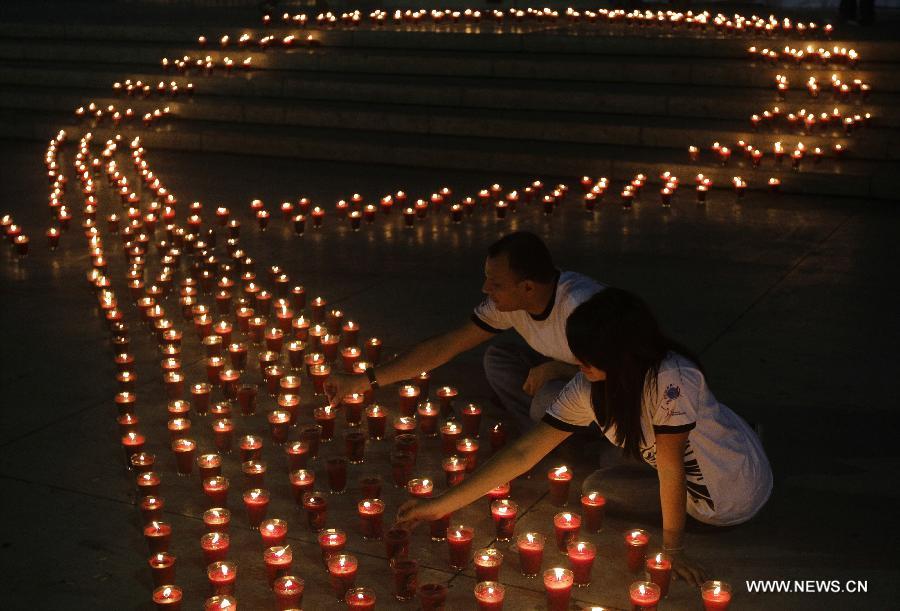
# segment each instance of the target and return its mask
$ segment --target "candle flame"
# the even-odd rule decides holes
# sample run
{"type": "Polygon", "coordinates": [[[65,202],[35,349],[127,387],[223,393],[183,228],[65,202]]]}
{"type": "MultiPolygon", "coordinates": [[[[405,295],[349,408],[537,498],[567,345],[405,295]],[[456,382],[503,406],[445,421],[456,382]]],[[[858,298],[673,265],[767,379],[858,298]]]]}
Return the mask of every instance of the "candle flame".
{"type": "Polygon", "coordinates": [[[167,598],[171,596],[172,593],[172,589],[170,587],[166,587],[163,591],[163,596],[167,598]]]}
{"type": "Polygon", "coordinates": [[[655,558],[656,564],[662,564],[663,560],[663,554],[660,552],[659,554],[658,552],[655,558]]]}
{"type": "Polygon", "coordinates": [[[563,579],[564,575],[565,569],[561,568],[555,568],[554,571],[554,576],[557,581],[561,581],[563,579]]]}
{"type": "Polygon", "coordinates": [[[646,588],[644,584],[640,584],[638,587],[639,594],[643,596],[646,592],[646,588]]]}
{"type": "Polygon", "coordinates": [[[633,539],[637,539],[640,537],[641,533],[640,531],[636,530],[631,533],[631,538],[633,539]]]}
{"type": "Polygon", "coordinates": [[[560,476],[568,471],[567,467],[566,466],[562,466],[556,469],[555,469],[554,473],[556,476],[560,476]]]}
{"type": "Polygon", "coordinates": [[[579,542],[576,546],[576,551],[581,552],[585,551],[586,547],[585,543],[581,542],[579,542]]]}

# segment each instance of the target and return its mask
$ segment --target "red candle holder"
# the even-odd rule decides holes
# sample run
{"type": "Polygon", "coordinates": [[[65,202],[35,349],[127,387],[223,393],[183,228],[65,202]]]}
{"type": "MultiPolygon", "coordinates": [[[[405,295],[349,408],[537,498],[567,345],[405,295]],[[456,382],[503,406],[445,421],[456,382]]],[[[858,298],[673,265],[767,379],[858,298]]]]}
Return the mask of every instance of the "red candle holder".
{"type": "Polygon", "coordinates": [[[266,461],[258,460],[250,460],[241,463],[241,470],[244,476],[245,484],[247,488],[262,488],[264,485],[265,476],[267,469],[266,461]]]}
{"type": "Polygon", "coordinates": [[[496,500],[491,503],[491,514],[495,524],[497,539],[501,541],[508,541],[512,538],[515,527],[518,511],[518,505],[514,501],[507,499],[496,500]]]}
{"type": "Polygon", "coordinates": [[[229,487],[229,482],[227,478],[223,476],[214,476],[205,478],[202,484],[204,492],[210,504],[214,506],[223,506],[227,504],[227,495],[229,487]]]}
{"type": "Polygon", "coordinates": [[[125,466],[131,469],[131,457],[141,452],[144,448],[145,439],[143,435],[137,432],[132,432],[122,437],[122,447],[125,448],[125,466]]]}
{"type": "Polygon", "coordinates": [[[374,364],[377,364],[380,358],[382,350],[382,341],[376,337],[372,337],[366,341],[365,346],[366,360],[374,364]]]}
{"type": "Polygon", "coordinates": [[[180,587],[173,585],[162,585],[154,589],[151,597],[157,611],[180,611],[183,594],[180,587]]]}
{"type": "Polygon", "coordinates": [[[259,488],[254,488],[244,492],[243,499],[248,516],[248,522],[251,529],[257,529],[264,518],[266,514],[270,500],[270,496],[267,490],[259,488]]]}
{"type": "Polygon", "coordinates": [[[350,588],[346,593],[343,599],[350,611],[375,611],[376,595],[373,589],[366,587],[350,588]]]}
{"type": "Polygon", "coordinates": [[[162,498],[155,496],[146,496],[141,498],[139,505],[142,518],[145,523],[156,522],[160,521],[162,510],[164,506],[164,502],[162,498]]]}
{"type": "Polygon", "coordinates": [[[131,469],[138,473],[142,473],[151,471],[155,462],[155,455],[151,453],[142,451],[132,455],[129,461],[131,469]]]}
{"type": "Polygon", "coordinates": [[[432,496],[434,485],[430,479],[424,478],[417,478],[409,480],[407,484],[407,490],[412,497],[417,498],[428,498],[432,496]]]}
{"type": "Polygon", "coordinates": [[[656,611],[660,598],[660,590],[657,585],[646,581],[638,581],[631,584],[629,588],[629,593],[633,611],[656,611]]]}
{"type": "Polygon", "coordinates": [[[646,551],[649,541],[649,535],[645,530],[639,529],[634,529],[625,533],[624,538],[627,554],[627,567],[630,572],[635,573],[639,571],[644,567],[644,563],[646,551]]]}
{"type": "Polygon", "coordinates": [[[274,518],[261,521],[259,528],[260,535],[265,546],[266,547],[279,546],[283,545],[288,531],[288,525],[284,520],[274,518]]]}
{"type": "Polygon", "coordinates": [[[314,420],[321,428],[320,441],[327,443],[333,439],[335,426],[336,414],[336,410],[327,404],[326,406],[316,408],[313,412],[314,420]]]}
{"type": "Polygon", "coordinates": [[[568,511],[557,513],[554,517],[555,536],[558,549],[563,553],[567,552],[568,543],[577,537],[581,526],[581,517],[577,514],[568,511]]]}
{"type": "Polygon", "coordinates": [[[176,557],[168,552],[163,552],[152,555],[149,559],[148,563],[151,569],[154,587],[157,587],[174,582],[175,578],[175,567],[176,557]]]}
{"type": "Polygon", "coordinates": [[[574,578],[571,570],[562,568],[553,568],[545,570],[543,575],[547,601],[547,606],[549,611],[566,611],[569,606],[574,578]]]}
{"type": "Polygon", "coordinates": [[[366,410],[366,415],[367,427],[370,439],[375,440],[380,440],[384,438],[386,426],[386,410],[377,404],[372,404],[366,410]]]}
{"type": "Polygon", "coordinates": [[[457,389],[451,386],[443,386],[437,390],[436,394],[437,396],[440,409],[442,415],[446,416],[452,413],[452,404],[458,393],[457,389]]]}
{"type": "Polygon", "coordinates": [[[202,549],[206,564],[222,561],[226,558],[230,545],[230,539],[228,533],[214,532],[203,534],[200,540],[201,549],[202,549]]]}
{"type": "Polygon", "coordinates": [[[318,456],[319,447],[321,439],[321,426],[317,424],[307,424],[300,429],[299,436],[300,440],[306,442],[308,446],[309,457],[313,459],[318,456]]]}
{"type": "Polygon", "coordinates": [[[327,517],[327,498],[322,494],[315,491],[305,492],[302,503],[307,515],[307,521],[310,529],[317,532],[325,528],[327,517]]]}
{"type": "Polygon", "coordinates": [[[279,611],[287,611],[300,608],[305,587],[305,583],[303,579],[292,575],[285,575],[276,579],[273,585],[273,590],[276,601],[276,609],[279,611]]]}
{"type": "Polygon", "coordinates": [[[448,589],[445,584],[433,583],[427,583],[419,586],[417,593],[420,604],[423,611],[438,611],[444,609],[448,595],[448,589]]]}
{"type": "Polygon", "coordinates": [[[177,471],[178,475],[183,476],[187,476],[191,474],[194,462],[196,450],[196,442],[191,439],[181,438],[172,442],[171,446],[175,455],[177,471]]]}
{"type": "Polygon", "coordinates": [[[471,554],[472,543],[474,538],[474,528],[462,525],[458,525],[447,530],[446,537],[448,543],[449,559],[450,567],[455,570],[462,570],[467,567],[471,554]]]}
{"type": "Polygon", "coordinates": [[[279,545],[269,547],[264,551],[263,556],[267,576],[270,587],[274,585],[275,580],[290,573],[293,558],[292,551],[289,545],[286,546],[279,545]]]}
{"type": "Polygon", "coordinates": [[[477,584],[474,588],[474,594],[476,601],[477,607],[479,611],[502,611],[505,595],[505,587],[498,582],[492,581],[485,581],[477,584]]]}
{"type": "Polygon", "coordinates": [[[584,519],[584,528],[589,532],[599,532],[602,527],[606,501],[604,497],[597,491],[591,491],[581,497],[582,514],[584,519]]]}
{"type": "Polygon", "coordinates": [[[390,561],[394,584],[394,596],[398,601],[407,602],[414,598],[418,585],[418,563],[416,560],[407,558],[393,558],[390,561]]]}
{"type": "Polygon", "coordinates": [[[386,557],[389,562],[396,559],[409,557],[409,550],[411,533],[408,529],[396,526],[387,530],[384,537],[386,557]]]}
{"type": "Polygon", "coordinates": [[[583,587],[590,584],[592,567],[596,557],[596,546],[590,542],[582,541],[570,541],[567,547],[567,553],[574,580],[574,584],[579,587],[583,587]]]}
{"type": "Polygon", "coordinates": [[[161,481],[159,474],[151,471],[147,471],[137,475],[136,480],[139,496],[152,496],[157,494],[158,492],[161,481]]]}
{"type": "Polygon", "coordinates": [[[457,441],[455,449],[458,455],[464,460],[466,472],[473,472],[477,465],[477,454],[479,446],[477,439],[465,438],[457,441]]]}
{"type": "Polygon", "coordinates": [[[722,581],[715,580],[713,581],[706,581],[701,587],[701,597],[706,611],[726,611],[730,605],[732,594],[731,586],[727,583],[722,581]]]}
{"type": "Polygon", "coordinates": [[[360,494],[362,499],[371,498],[381,498],[382,482],[381,476],[376,475],[370,475],[359,478],[360,494]]]}
{"type": "Polygon", "coordinates": [[[282,410],[274,410],[268,414],[267,420],[270,426],[270,431],[273,443],[280,445],[286,443],[290,428],[291,416],[289,412],[282,410]]]}
{"type": "Polygon", "coordinates": [[[230,510],[218,507],[209,509],[203,513],[203,522],[209,532],[227,532],[230,524],[230,510]]]}
{"type": "Polygon", "coordinates": [[[478,437],[482,415],[482,409],[474,403],[470,403],[462,409],[460,417],[463,434],[467,437],[478,437]]]}
{"type": "Polygon", "coordinates": [[[398,411],[400,415],[405,417],[412,416],[416,410],[416,405],[420,392],[419,387],[408,384],[407,385],[401,386],[398,392],[399,398],[399,404],[398,411]]]}
{"type": "Polygon", "coordinates": [[[484,548],[475,552],[473,559],[475,570],[475,577],[477,582],[490,581],[499,581],[499,575],[503,560],[503,556],[501,552],[494,548],[484,548]]]}
{"type": "Polygon", "coordinates": [[[251,460],[257,460],[261,457],[263,444],[262,439],[255,435],[245,435],[239,439],[240,460],[242,463],[251,460]]]}
{"type": "Polygon", "coordinates": [[[299,469],[303,469],[307,465],[309,448],[308,443],[301,441],[295,441],[286,445],[285,449],[288,459],[289,472],[293,472],[299,469]]]}
{"type": "Polygon", "coordinates": [[[344,493],[346,488],[347,472],[347,466],[348,462],[347,458],[341,457],[330,457],[326,462],[326,467],[328,478],[330,493],[336,495],[344,493]]]}
{"type": "Polygon", "coordinates": [[[194,410],[200,416],[206,415],[208,411],[210,403],[210,396],[212,388],[210,384],[206,383],[197,383],[190,386],[191,403],[194,410]]]}
{"type": "Polygon", "coordinates": [[[445,455],[453,454],[456,450],[457,441],[459,441],[462,435],[462,428],[456,421],[449,421],[441,425],[440,429],[442,444],[442,448],[445,455]]]}
{"type": "Polygon", "coordinates": [[[170,525],[166,522],[160,521],[153,521],[145,526],[143,530],[144,537],[147,542],[150,553],[155,554],[167,552],[170,544],[172,529],[170,525]]]}
{"type": "Polygon", "coordinates": [[[658,552],[646,559],[645,566],[651,582],[659,586],[661,597],[666,597],[670,588],[672,564],[671,560],[664,552],[658,552]]]}
{"type": "Polygon", "coordinates": [[[327,565],[327,560],[330,555],[339,553],[344,550],[347,540],[347,535],[342,529],[330,528],[321,531],[318,536],[318,541],[322,556],[323,564],[327,565]]]}
{"type": "Polygon", "coordinates": [[[288,475],[295,499],[298,505],[302,504],[305,493],[312,491],[315,481],[315,475],[313,471],[300,468],[300,469],[294,470],[288,475]]]}
{"type": "MultiPolygon", "coordinates": [[[[329,556],[327,564],[329,575],[329,579],[332,589],[338,600],[344,600],[349,590],[353,588],[355,581],[358,568],[358,561],[354,555],[340,553],[329,556]]],[[[374,608],[374,596],[372,608],[374,608]]]]}
{"type": "Polygon", "coordinates": [[[567,505],[571,480],[572,480],[572,472],[565,466],[561,466],[550,470],[547,475],[549,483],[549,499],[551,503],[556,506],[563,506],[567,505]]]}
{"type": "Polygon", "coordinates": [[[360,521],[360,531],[365,539],[381,539],[383,535],[383,516],[385,505],[383,501],[379,499],[364,499],[358,503],[358,513],[360,521]]]}

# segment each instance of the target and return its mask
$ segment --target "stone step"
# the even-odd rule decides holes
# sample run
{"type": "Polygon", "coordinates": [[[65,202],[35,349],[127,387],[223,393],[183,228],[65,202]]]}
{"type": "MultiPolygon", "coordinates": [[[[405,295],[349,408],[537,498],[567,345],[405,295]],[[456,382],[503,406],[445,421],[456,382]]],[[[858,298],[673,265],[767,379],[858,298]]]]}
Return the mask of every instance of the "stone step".
{"type": "Polygon", "coordinates": [[[108,91],[53,87],[0,87],[0,108],[56,111],[83,105],[90,99],[100,107],[132,108],[138,118],[165,103],[179,121],[212,121],[305,127],[332,130],[370,130],[409,134],[458,136],[472,138],[497,138],[553,142],[653,147],[675,149],[683,155],[689,143],[705,148],[716,140],[731,146],[740,139],[768,152],[776,141],[782,141],[788,149],[801,140],[809,149],[820,147],[828,153],[836,142],[853,152],[854,159],[900,159],[900,140],[896,129],[859,129],[849,138],[840,130],[824,133],[818,129],[811,135],[746,131],[746,124],[712,119],[694,119],[688,123],[675,122],[654,116],[572,113],[558,116],[550,123],[544,112],[453,108],[447,107],[431,108],[351,102],[323,102],[259,98],[235,98],[195,95],[174,100],[122,99],[105,95],[108,91]]]}
{"type": "MultiPolygon", "coordinates": [[[[697,171],[712,177],[718,187],[727,186],[734,175],[740,175],[754,188],[764,188],[769,176],[782,177],[784,192],[895,199],[893,182],[900,168],[898,163],[828,159],[815,166],[811,161],[803,164],[799,172],[791,171],[788,165],[776,166],[771,160],[755,171],[741,158],[724,167],[712,163],[690,164],[671,150],[642,147],[579,144],[430,135],[425,137],[390,132],[335,130],[198,121],[189,122],[172,119],[156,128],[123,130],[127,136],[140,135],[148,149],[172,149],[202,152],[229,152],[308,159],[396,165],[404,166],[568,176],[606,176],[613,180],[628,180],[640,171],[652,177],[665,170],[671,171],[687,184],[697,171]]],[[[83,131],[92,131],[96,138],[110,138],[117,132],[106,126],[92,127],[75,125],[70,115],[17,110],[0,110],[0,137],[46,140],[62,127],[76,137],[83,131]]]]}
{"type": "Polygon", "coordinates": [[[220,27],[199,25],[143,25],[139,23],[110,24],[64,23],[29,23],[12,21],[0,24],[0,38],[88,41],[92,40],[186,44],[192,42],[202,33],[212,40],[226,34],[235,39],[245,32],[257,39],[269,34],[279,36],[313,34],[327,47],[404,48],[410,50],[449,50],[507,52],[531,52],[561,54],[635,55],[670,57],[743,57],[748,46],[755,44],[777,49],[788,45],[796,48],[843,47],[856,49],[864,62],[895,62],[900,55],[900,43],[895,40],[861,41],[838,37],[834,41],[815,37],[778,36],[768,37],[752,35],[729,37],[717,34],[650,28],[603,27],[581,28],[562,25],[497,28],[493,26],[395,27],[324,30],[312,28],[261,27],[259,22],[246,23],[243,27],[220,27]]]}
{"type": "Polygon", "coordinates": [[[622,84],[600,89],[582,84],[561,84],[538,81],[513,81],[427,78],[423,77],[396,79],[390,82],[376,76],[276,71],[206,75],[178,76],[160,71],[140,71],[141,66],[126,65],[126,71],[118,71],[117,65],[0,61],[0,85],[50,84],[65,87],[95,88],[103,94],[109,93],[113,82],[128,78],[154,84],[161,80],[177,82],[182,88],[191,81],[199,95],[207,93],[222,97],[255,98],[259,97],[286,98],[293,104],[300,100],[363,102],[373,104],[387,104],[523,111],[632,114],[681,119],[728,119],[738,123],[738,129],[747,129],[749,117],[777,104],[785,113],[804,108],[813,113],[830,112],[837,106],[843,114],[872,112],[880,126],[900,126],[900,94],[877,94],[865,103],[855,98],[844,104],[824,95],[815,100],[799,93],[790,95],[781,103],[770,90],[749,95],[747,91],[713,86],[698,87],[622,84]]]}
{"type": "Polygon", "coordinates": [[[813,76],[821,83],[827,83],[833,74],[844,81],[860,80],[874,85],[876,92],[900,92],[900,63],[857,67],[792,65],[772,66],[743,58],[681,58],[663,54],[650,57],[611,54],[597,57],[585,57],[560,54],[508,53],[455,53],[420,51],[405,49],[371,52],[365,49],[272,49],[268,51],[205,49],[196,46],[162,47],[146,43],[98,42],[39,40],[16,41],[5,38],[0,40],[0,60],[96,63],[124,63],[158,67],[163,57],[210,57],[219,64],[224,57],[243,60],[249,56],[257,71],[278,70],[317,73],[363,74],[390,80],[398,77],[469,78],[493,80],[518,80],[592,84],[596,86],[615,83],[640,83],[664,86],[672,85],[717,86],[732,88],[754,88],[774,92],[776,74],[782,74],[790,80],[793,94],[806,95],[802,85],[813,76]]]}

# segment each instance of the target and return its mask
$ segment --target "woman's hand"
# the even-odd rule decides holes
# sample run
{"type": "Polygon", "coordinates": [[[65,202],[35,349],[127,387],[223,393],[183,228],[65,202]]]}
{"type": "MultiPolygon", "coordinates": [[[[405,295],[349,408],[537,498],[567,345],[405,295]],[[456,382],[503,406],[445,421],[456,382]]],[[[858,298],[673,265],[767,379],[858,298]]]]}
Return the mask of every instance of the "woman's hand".
{"type": "Polygon", "coordinates": [[[325,382],[324,388],[328,401],[332,407],[336,407],[346,395],[356,393],[362,394],[369,388],[370,384],[366,376],[358,375],[334,374],[325,382]]]}
{"type": "Polygon", "coordinates": [[[396,521],[398,525],[411,529],[421,522],[437,520],[445,515],[440,509],[436,500],[414,499],[403,503],[398,510],[396,521]]]}
{"type": "Polygon", "coordinates": [[[706,578],[706,570],[699,564],[685,555],[684,552],[667,552],[672,559],[672,570],[675,577],[682,579],[692,586],[697,588],[701,587],[706,578]]]}

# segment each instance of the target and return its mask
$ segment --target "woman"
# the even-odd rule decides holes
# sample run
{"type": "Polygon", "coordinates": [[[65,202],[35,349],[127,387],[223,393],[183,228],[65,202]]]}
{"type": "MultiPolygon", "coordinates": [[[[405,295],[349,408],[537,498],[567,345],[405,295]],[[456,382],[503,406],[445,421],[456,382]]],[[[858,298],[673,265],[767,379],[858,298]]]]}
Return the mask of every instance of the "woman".
{"type": "Polygon", "coordinates": [[[700,363],[689,351],[662,333],[652,313],[640,298],[621,289],[607,288],[577,307],[567,320],[566,335],[571,350],[580,362],[580,370],[550,407],[539,426],[504,449],[460,485],[429,501],[410,501],[399,508],[398,521],[410,524],[443,516],[483,496],[489,490],[528,471],[574,431],[596,422],[606,437],[628,456],[642,459],[657,470],[663,525],[663,547],[673,558],[673,573],[698,587],[704,578],[703,571],[684,553],[683,534],[687,515],[707,524],[721,526],[737,524],[750,519],[766,502],[772,490],[772,473],[756,434],[740,417],[717,401],[707,386],[700,363]]]}

